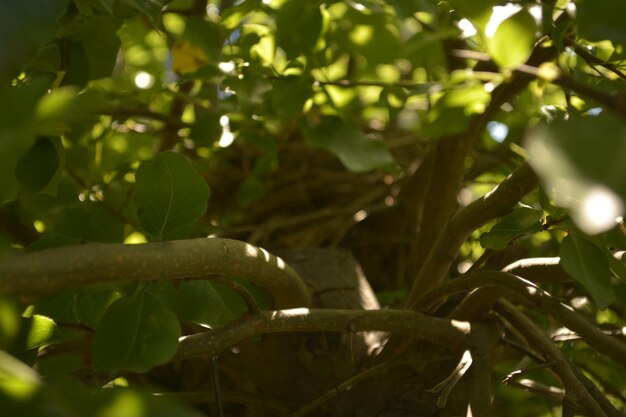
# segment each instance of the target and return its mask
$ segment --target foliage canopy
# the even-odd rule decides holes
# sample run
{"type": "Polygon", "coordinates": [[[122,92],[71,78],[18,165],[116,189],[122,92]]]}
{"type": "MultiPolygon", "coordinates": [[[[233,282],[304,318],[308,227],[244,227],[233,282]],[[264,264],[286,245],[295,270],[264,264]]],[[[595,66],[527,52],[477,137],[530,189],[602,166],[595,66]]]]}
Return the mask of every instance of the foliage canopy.
{"type": "Polygon", "coordinates": [[[17,416],[170,416],[222,415],[224,401],[228,415],[404,415],[619,416],[626,412],[626,233],[623,217],[626,200],[626,25],[626,4],[616,0],[437,1],[433,0],[20,0],[0,4],[5,21],[0,28],[0,409],[17,416]],[[340,308],[320,300],[323,292],[347,290],[321,260],[312,268],[329,281],[323,289],[296,266],[309,248],[345,248],[354,254],[379,299],[364,310],[340,308]],[[280,352],[292,352],[298,371],[274,367],[280,352]],[[363,349],[354,349],[353,335],[362,337],[363,349]],[[268,333],[290,333],[286,337],[261,336],[268,333]],[[272,373],[275,383],[258,382],[272,373]]]}

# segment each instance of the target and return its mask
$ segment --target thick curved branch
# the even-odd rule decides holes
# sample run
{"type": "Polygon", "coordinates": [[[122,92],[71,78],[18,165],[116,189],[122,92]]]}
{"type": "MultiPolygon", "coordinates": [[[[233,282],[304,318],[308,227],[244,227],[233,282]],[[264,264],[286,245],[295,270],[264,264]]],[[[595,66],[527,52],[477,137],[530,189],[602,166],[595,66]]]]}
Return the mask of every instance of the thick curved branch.
{"type": "Polygon", "coordinates": [[[310,294],[300,276],[288,265],[279,258],[258,247],[237,240],[212,238],[193,239],[133,245],[94,243],[50,249],[14,257],[0,263],[0,293],[20,298],[25,300],[58,292],[70,287],[103,282],[141,280],[145,281],[178,279],[216,275],[235,275],[267,289],[272,294],[277,308],[305,307],[310,305],[310,294]]]}
{"type": "Polygon", "coordinates": [[[497,271],[480,271],[451,281],[443,286],[436,289],[425,295],[418,302],[417,306],[427,306],[454,293],[486,287],[496,287],[508,290],[524,303],[530,306],[541,310],[553,317],[563,325],[581,336],[589,346],[621,363],[626,364],[626,344],[616,338],[602,332],[592,323],[541,289],[531,282],[509,273],[497,271]]]}
{"type": "Polygon", "coordinates": [[[566,390],[566,396],[569,394],[573,395],[577,404],[581,406],[593,417],[607,417],[604,411],[587,390],[584,384],[577,378],[564,354],[554,345],[547,335],[522,313],[516,310],[514,306],[505,300],[499,300],[496,305],[496,311],[500,314],[522,333],[532,347],[543,354],[550,362],[554,371],[558,376],[566,390]]]}
{"type": "Polygon", "coordinates": [[[434,288],[443,282],[450,267],[464,242],[474,230],[492,220],[509,212],[520,199],[538,186],[538,178],[528,164],[524,163],[493,190],[489,193],[457,211],[438,238],[423,265],[414,283],[407,301],[407,305],[413,308],[420,296],[430,289],[434,288]]]}
{"type": "Polygon", "coordinates": [[[460,350],[470,334],[470,323],[431,317],[416,312],[401,310],[358,310],[312,309],[303,309],[284,310],[265,312],[263,317],[248,316],[226,327],[189,336],[181,340],[178,351],[173,360],[216,355],[246,339],[263,334],[291,332],[348,332],[381,331],[413,336],[418,339],[434,343],[453,351],[460,350]]]}

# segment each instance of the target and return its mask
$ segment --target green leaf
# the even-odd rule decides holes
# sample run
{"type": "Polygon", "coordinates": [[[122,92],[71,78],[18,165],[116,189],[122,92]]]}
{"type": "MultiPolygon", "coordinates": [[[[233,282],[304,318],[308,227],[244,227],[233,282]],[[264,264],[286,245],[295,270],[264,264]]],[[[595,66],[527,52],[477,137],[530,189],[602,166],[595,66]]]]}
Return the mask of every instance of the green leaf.
{"type": "Polygon", "coordinates": [[[49,93],[42,97],[37,106],[37,112],[36,117],[38,133],[42,135],[49,135],[58,136],[71,130],[72,123],[87,119],[97,114],[97,112],[103,109],[106,105],[104,96],[101,91],[89,89],[85,91],[81,92],[74,86],[65,86],[53,90],[49,93]]]}
{"type": "Polygon", "coordinates": [[[489,19],[492,13],[492,10],[497,1],[493,0],[477,0],[469,2],[465,0],[448,0],[449,4],[453,7],[456,13],[462,17],[469,19],[476,28],[483,30],[489,19]]]}
{"type": "Polygon", "coordinates": [[[172,281],[166,280],[151,282],[146,285],[146,291],[154,297],[172,312],[177,313],[178,311],[178,292],[172,281]]]}
{"type": "Polygon", "coordinates": [[[186,40],[198,47],[204,52],[209,60],[216,63],[219,62],[222,46],[222,37],[219,26],[212,22],[206,20],[199,16],[193,16],[186,20],[185,30],[182,36],[182,39],[186,40]]]}
{"type": "Polygon", "coordinates": [[[53,342],[56,337],[58,336],[56,323],[51,318],[40,315],[34,315],[29,320],[28,328],[25,347],[28,350],[37,348],[48,345],[53,342]]]}
{"type": "Polygon", "coordinates": [[[18,304],[12,300],[0,295],[0,350],[5,349],[13,343],[18,334],[20,325],[20,317],[21,313],[18,304]]]}
{"type": "Polygon", "coordinates": [[[38,80],[27,85],[4,89],[0,95],[0,204],[13,197],[18,189],[19,185],[15,172],[17,162],[21,156],[35,141],[34,127],[32,122],[34,117],[35,104],[48,87],[43,80],[38,80]]]}
{"type": "Polygon", "coordinates": [[[142,228],[155,240],[168,240],[185,237],[191,226],[206,210],[209,193],[209,186],[193,167],[188,159],[182,155],[171,152],[159,153],[152,161],[143,162],[138,169],[136,175],[136,186],[134,198],[134,205],[142,228]]]}
{"type": "Polygon", "coordinates": [[[111,373],[124,369],[136,372],[145,372],[158,365],[163,364],[170,360],[177,350],[181,330],[176,316],[151,295],[143,291],[139,291],[132,296],[119,299],[111,305],[101,319],[97,328],[93,346],[93,359],[95,368],[101,371],[111,373]]]}
{"type": "Polygon", "coordinates": [[[288,77],[279,78],[274,81],[272,90],[270,94],[270,99],[272,107],[277,114],[286,120],[290,120],[301,115],[305,103],[312,95],[313,91],[312,87],[313,83],[308,77],[298,76],[286,76],[288,77]]]}
{"type": "Polygon", "coordinates": [[[54,233],[80,239],[84,241],[109,242],[122,242],[124,235],[124,223],[117,217],[105,206],[99,202],[86,201],[84,202],[78,202],[65,206],[56,219],[56,223],[50,225],[50,230],[54,233]]]}
{"type": "Polygon", "coordinates": [[[338,117],[330,116],[323,119],[318,125],[313,126],[303,125],[303,136],[309,145],[327,150],[336,155],[347,168],[354,172],[364,172],[392,164],[394,160],[392,155],[382,142],[369,140],[355,124],[343,120],[338,117]]]}
{"type": "Polygon", "coordinates": [[[529,154],[529,161],[542,180],[550,197],[554,198],[557,204],[570,209],[573,219],[582,230],[591,235],[608,230],[615,226],[615,220],[623,211],[623,205],[626,200],[626,173],[623,162],[626,158],[626,125],[620,120],[608,113],[597,116],[577,117],[573,116],[566,120],[556,120],[550,124],[534,130],[528,137],[526,143],[529,154]]]}
{"type": "Polygon", "coordinates": [[[486,43],[488,51],[496,63],[500,66],[506,68],[514,68],[526,62],[532,52],[535,40],[535,33],[537,29],[535,21],[531,14],[526,9],[522,9],[503,21],[498,25],[493,34],[490,31],[490,25],[487,25],[486,34],[486,43]]]}
{"type": "Polygon", "coordinates": [[[489,232],[483,233],[480,237],[480,242],[483,247],[496,250],[504,250],[512,240],[522,235],[529,233],[533,233],[541,230],[541,225],[540,221],[542,217],[542,212],[528,207],[520,207],[514,209],[512,212],[503,217],[493,226],[489,232]]]}
{"type": "Polygon", "coordinates": [[[259,179],[254,176],[250,176],[241,183],[236,192],[237,201],[243,205],[247,205],[262,198],[267,195],[267,189],[259,179]]]}
{"type": "Polygon", "coordinates": [[[390,0],[389,3],[393,7],[400,16],[407,18],[413,17],[415,13],[420,12],[424,13],[426,12],[433,15],[437,15],[437,10],[436,1],[426,0],[390,0]]]}
{"type": "Polygon", "coordinates": [[[0,84],[8,83],[12,79],[35,57],[39,48],[53,39],[60,28],[58,21],[63,15],[69,0],[22,0],[18,1],[4,1],[0,3],[0,15],[6,17],[0,28],[0,84]]]}
{"type": "Polygon", "coordinates": [[[116,0],[97,0],[100,5],[110,14],[112,15],[113,14],[114,2],[115,4],[116,0]]]}
{"type": "Polygon", "coordinates": [[[599,41],[607,39],[618,42],[626,42],[626,27],[623,25],[626,20],[626,2],[619,0],[578,0],[576,3],[576,19],[579,35],[584,38],[591,41],[599,41]]]}
{"type": "Polygon", "coordinates": [[[26,72],[43,71],[55,73],[60,68],[61,62],[61,56],[57,45],[52,44],[44,46],[38,49],[37,53],[26,68],[26,72]]]}
{"type": "Polygon", "coordinates": [[[97,16],[86,20],[75,26],[73,33],[69,37],[72,43],[80,45],[84,54],[84,58],[88,67],[81,70],[87,70],[86,78],[91,80],[110,76],[116,61],[121,42],[117,34],[122,22],[121,20],[110,16],[97,16]]]}
{"type": "MultiPolygon", "coordinates": [[[[33,368],[27,365],[5,352],[0,350],[0,395],[0,399],[5,400],[6,391],[10,391],[10,384],[19,389],[18,392],[29,394],[40,382],[39,376],[33,368]]],[[[4,406],[6,401],[1,401],[0,406],[4,406]]],[[[1,408],[6,411],[5,407],[1,408]]]]}
{"type": "Polygon", "coordinates": [[[196,323],[206,325],[212,327],[219,327],[237,318],[247,311],[247,307],[243,300],[232,290],[221,285],[207,281],[195,280],[183,282],[179,288],[179,314],[182,321],[196,323]]]}
{"type": "Polygon", "coordinates": [[[114,290],[104,290],[95,292],[89,291],[78,291],[73,304],[73,309],[78,322],[83,324],[93,329],[97,328],[98,324],[110,305],[120,298],[121,296],[119,292],[114,290]]]}
{"type": "Polygon", "coordinates": [[[38,139],[24,155],[18,161],[16,167],[16,176],[23,192],[37,192],[42,190],[46,187],[61,168],[61,157],[59,154],[63,149],[60,143],[55,144],[54,141],[58,142],[60,141],[57,139],[43,137],[38,139]]]}
{"type": "Polygon", "coordinates": [[[379,64],[391,64],[397,59],[404,58],[404,43],[400,41],[400,30],[395,16],[387,13],[358,10],[349,8],[341,25],[351,29],[342,33],[341,41],[343,47],[347,52],[361,54],[367,63],[367,69],[371,71],[379,64]]]}
{"type": "Polygon", "coordinates": [[[247,0],[245,1],[236,3],[230,7],[226,8],[221,14],[221,26],[229,30],[233,30],[251,13],[263,7],[262,0],[247,0]]]}
{"type": "MultiPolygon", "coordinates": [[[[123,417],[199,417],[203,415],[189,406],[178,403],[169,397],[156,395],[131,388],[109,387],[105,389],[94,389],[69,375],[50,375],[43,378],[31,367],[0,351],[0,408],[4,415],[15,416],[59,417],[83,416],[90,417],[123,417]]],[[[59,371],[58,364],[50,369],[50,365],[43,363],[45,370],[59,371]]],[[[65,362],[75,361],[82,358],[65,356],[65,362]]]]}
{"type": "Polygon", "coordinates": [[[322,29],[323,18],[317,1],[287,0],[283,3],[276,16],[276,42],[285,52],[289,60],[297,57],[302,54],[307,55],[311,53],[317,42],[320,36],[322,29]]]}
{"type": "Polygon", "coordinates": [[[614,300],[614,295],[611,287],[609,265],[608,261],[603,251],[595,245],[586,239],[578,235],[570,234],[562,240],[560,252],[561,263],[565,271],[584,287],[588,291],[598,308],[603,309],[607,308],[614,300]]]}
{"type": "Polygon", "coordinates": [[[452,90],[444,94],[437,100],[427,116],[427,123],[423,130],[423,134],[430,137],[437,138],[463,132],[468,128],[472,114],[482,113],[485,109],[490,99],[490,94],[486,91],[482,85],[477,86],[473,85],[466,88],[452,90]]]}
{"type": "MultiPolygon", "coordinates": [[[[420,31],[404,42],[404,53],[408,59],[412,62],[415,67],[424,67],[430,71],[437,71],[448,66],[448,61],[440,34],[433,34],[428,32],[420,31]]],[[[438,83],[422,83],[408,90],[410,95],[426,94],[435,89],[438,83]]]]}
{"type": "Polygon", "coordinates": [[[66,56],[66,63],[64,66],[65,73],[63,76],[61,85],[66,86],[70,85],[74,86],[85,87],[90,78],[89,69],[89,64],[84,46],[80,43],[68,41],[65,47],[64,55],[66,56]]]}
{"type": "Polygon", "coordinates": [[[74,310],[74,302],[79,291],[80,290],[69,290],[59,295],[39,301],[34,306],[34,311],[36,314],[48,317],[58,322],[77,324],[79,323],[74,310]]]}
{"type": "Polygon", "coordinates": [[[157,26],[158,25],[161,12],[165,5],[172,0],[121,0],[122,2],[127,4],[149,17],[153,25],[157,26]]]}
{"type": "Polygon", "coordinates": [[[199,146],[203,146],[212,147],[219,139],[222,132],[222,127],[220,124],[220,115],[210,114],[208,115],[204,115],[196,120],[191,127],[189,136],[199,146]]]}
{"type": "Polygon", "coordinates": [[[79,370],[84,366],[85,358],[83,354],[78,352],[64,352],[62,353],[58,353],[54,355],[45,355],[37,357],[36,365],[37,369],[42,376],[59,375],[66,375],[79,370]]]}

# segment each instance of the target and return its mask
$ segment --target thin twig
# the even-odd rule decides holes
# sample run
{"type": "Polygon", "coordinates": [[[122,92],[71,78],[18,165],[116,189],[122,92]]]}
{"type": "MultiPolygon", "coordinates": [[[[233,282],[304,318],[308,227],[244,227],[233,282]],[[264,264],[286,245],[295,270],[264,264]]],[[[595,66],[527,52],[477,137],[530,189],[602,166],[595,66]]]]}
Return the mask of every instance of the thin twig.
{"type": "Polygon", "coordinates": [[[224,413],[222,397],[220,378],[219,374],[218,359],[218,355],[211,356],[211,373],[213,378],[214,392],[217,408],[218,413],[218,417],[224,417],[224,413]]]}
{"type": "MultiPolygon", "coordinates": [[[[525,345],[509,339],[503,336],[500,340],[501,343],[506,345],[517,351],[523,355],[528,357],[538,364],[542,364],[545,363],[545,359],[525,345]]],[[[512,328],[515,332],[517,337],[517,329],[512,328]]],[[[521,337],[521,335],[518,336],[521,337]]]]}
{"type": "MultiPolygon", "coordinates": [[[[539,68],[524,64],[515,68],[514,72],[520,74],[529,75],[535,78],[542,79],[551,83],[570,90],[580,95],[591,99],[611,110],[621,117],[625,117],[625,99],[622,95],[616,94],[609,94],[580,82],[570,77],[560,74],[553,78],[547,79],[542,76],[539,68]]],[[[460,58],[476,60],[484,62],[491,62],[491,58],[488,54],[480,52],[468,50],[451,50],[453,55],[460,58]]]]}
{"type": "Polygon", "coordinates": [[[551,83],[570,90],[581,96],[592,99],[600,104],[613,111],[618,115],[624,117],[623,101],[623,97],[619,95],[606,93],[602,91],[580,82],[571,77],[562,75],[549,79],[545,79],[542,75],[539,68],[534,67],[527,65],[521,65],[516,68],[516,72],[527,74],[539,79],[543,79],[551,83]]]}
{"type": "Polygon", "coordinates": [[[190,124],[184,122],[178,118],[172,117],[172,116],[142,108],[115,107],[108,110],[102,111],[101,114],[110,115],[110,116],[126,118],[143,118],[150,119],[162,122],[170,126],[177,127],[177,128],[190,127],[190,124]]]}
{"type": "Polygon", "coordinates": [[[626,80],[626,75],[621,71],[613,64],[605,61],[597,57],[591,53],[583,47],[577,44],[570,37],[565,37],[563,41],[565,45],[571,47],[575,53],[585,60],[590,67],[592,67],[595,65],[600,66],[604,68],[613,73],[624,80],[626,80]]]}
{"type": "Polygon", "coordinates": [[[230,279],[220,276],[213,275],[205,278],[229,288],[234,291],[243,299],[246,304],[249,314],[260,317],[264,317],[264,316],[259,306],[254,298],[248,289],[242,285],[230,279]]]}
{"type": "MultiPolygon", "coordinates": [[[[114,207],[103,197],[97,199],[98,203],[102,204],[106,211],[112,215],[123,224],[129,224],[136,228],[137,227],[134,222],[124,216],[118,209],[114,207]]],[[[81,187],[91,192],[91,188],[73,169],[66,165],[65,165],[64,169],[67,174],[81,187]]]]}
{"type": "Polygon", "coordinates": [[[386,369],[391,365],[387,362],[382,363],[364,371],[350,378],[306,404],[296,411],[292,413],[290,417],[302,417],[308,414],[323,404],[329,401],[337,396],[341,393],[351,389],[356,384],[371,377],[376,374],[386,369]]]}
{"type": "Polygon", "coordinates": [[[507,386],[518,388],[523,390],[529,392],[543,396],[550,399],[558,401],[562,401],[565,396],[565,391],[561,388],[559,388],[539,383],[533,380],[527,379],[514,379],[507,382],[507,386]]]}
{"type": "Polygon", "coordinates": [[[314,84],[322,86],[334,86],[347,88],[362,87],[380,87],[385,88],[394,87],[411,90],[417,90],[425,94],[432,94],[443,90],[443,86],[438,83],[418,83],[396,82],[368,81],[336,80],[338,81],[315,81],[314,84]]]}
{"type": "Polygon", "coordinates": [[[532,366],[522,369],[518,369],[514,371],[509,373],[502,382],[505,384],[509,384],[516,380],[517,380],[530,373],[538,370],[542,370],[548,368],[549,368],[553,365],[542,361],[532,366]]]}

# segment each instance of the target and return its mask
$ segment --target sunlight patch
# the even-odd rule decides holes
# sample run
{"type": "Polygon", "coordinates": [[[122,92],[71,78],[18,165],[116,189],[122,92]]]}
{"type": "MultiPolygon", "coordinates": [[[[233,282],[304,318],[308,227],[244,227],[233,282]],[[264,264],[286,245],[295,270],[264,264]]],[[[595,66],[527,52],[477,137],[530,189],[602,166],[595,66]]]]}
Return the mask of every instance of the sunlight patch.
{"type": "Polygon", "coordinates": [[[475,35],[476,35],[477,31],[476,29],[468,19],[464,18],[457,23],[458,28],[462,31],[462,37],[465,38],[471,37],[475,35]]]}
{"type": "Polygon", "coordinates": [[[616,219],[623,214],[624,207],[620,198],[611,190],[601,185],[597,185],[590,189],[588,193],[583,197],[580,207],[580,211],[577,215],[580,228],[587,233],[592,234],[600,233],[612,229],[616,224],[616,219]]]}
{"type": "Polygon", "coordinates": [[[521,10],[522,8],[521,6],[514,4],[510,3],[504,6],[497,6],[493,7],[493,12],[489,21],[486,26],[485,31],[485,35],[490,38],[494,36],[498,27],[502,22],[521,10]]]}
{"type": "Polygon", "coordinates": [[[465,321],[451,320],[450,322],[452,325],[454,327],[466,334],[469,334],[471,331],[471,325],[470,323],[465,321]]]}
{"type": "Polygon", "coordinates": [[[234,134],[231,132],[230,127],[229,120],[228,116],[224,115],[220,117],[220,124],[222,127],[222,133],[218,142],[218,146],[222,148],[229,147],[234,141],[234,134]]]}
{"type": "Polygon", "coordinates": [[[286,265],[284,261],[280,257],[276,257],[277,261],[277,267],[282,270],[285,269],[286,265]]]}
{"type": "Polygon", "coordinates": [[[245,250],[246,256],[251,257],[257,257],[258,255],[258,249],[252,245],[248,244],[245,245],[245,250]]]}
{"type": "Polygon", "coordinates": [[[284,317],[291,317],[308,315],[311,311],[307,308],[295,308],[293,309],[289,309],[281,310],[273,312],[271,318],[274,319],[284,317]]]}
{"type": "Polygon", "coordinates": [[[487,129],[490,135],[496,142],[501,143],[505,140],[509,132],[509,129],[507,125],[503,123],[495,121],[490,121],[487,125],[487,129]]]}
{"type": "Polygon", "coordinates": [[[151,88],[154,84],[155,80],[154,76],[144,71],[140,71],[135,75],[134,80],[134,82],[137,87],[141,89],[147,89],[151,88]]]}

